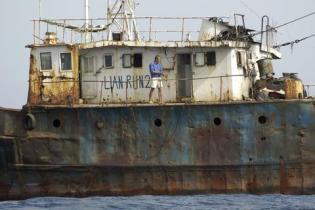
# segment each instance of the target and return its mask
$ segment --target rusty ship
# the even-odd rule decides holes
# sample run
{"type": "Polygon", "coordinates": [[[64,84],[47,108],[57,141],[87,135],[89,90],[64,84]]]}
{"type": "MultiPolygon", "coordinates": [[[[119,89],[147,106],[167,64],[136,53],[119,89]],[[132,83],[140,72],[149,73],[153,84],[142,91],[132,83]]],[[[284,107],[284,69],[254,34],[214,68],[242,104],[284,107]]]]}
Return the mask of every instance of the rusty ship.
{"type": "Polygon", "coordinates": [[[27,104],[20,110],[0,109],[0,200],[21,199],[38,196],[61,196],[154,195],[162,195],[220,193],[256,193],[315,194],[315,101],[308,97],[303,84],[296,74],[286,73],[280,79],[274,76],[272,60],[281,58],[281,53],[273,43],[273,31],[267,16],[262,17],[261,29],[258,33],[245,27],[245,17],[236,13],[230,22],[224,17],[136,17],[134,0],[118,0],[109,4],[106,18],[90,19],[86,0],[86,17],[82,19],[44,19],[34,20],[34,42],[27,46],[30,50],[29,86],[27,104]],[[151,76],[148,67],[156,55],[160,55],[164,70],[162,100],[149,101],[151,76]],[[172,21],[174,28],[165,27],[172,21]]]}

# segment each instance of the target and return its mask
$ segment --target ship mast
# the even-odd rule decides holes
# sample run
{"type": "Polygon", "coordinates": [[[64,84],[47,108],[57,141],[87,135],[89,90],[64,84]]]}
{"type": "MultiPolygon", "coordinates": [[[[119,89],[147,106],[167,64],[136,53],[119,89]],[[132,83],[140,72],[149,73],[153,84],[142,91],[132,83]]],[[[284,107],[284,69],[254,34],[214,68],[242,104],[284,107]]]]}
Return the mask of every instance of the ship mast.
{"type": "Polygon", "coordinates": [[[110,28],[109,33],[114,32],[118,32],[122,34],[122,40],[134,41],[139,40],[140,40],[139,34],[137,28],[136,18],[135,15],[136,3],[132,0],[116,0],[114,4],[111,4],[111,0],[108,0],[107,18],[110,24],[110,28]],[[109,6],[112,5],[112,7],[109,6]]]}
{"type": "Polygon", "coordinates": [[[84,0],[85,2],[84,13],[85,11],[85,22],[84,26],[85,34],[85,42],[89,42],[90,41],[90,37],[88,31],[90,26],[89,25],[89,0],[84,0]]]}
{"type": "Polygon", "coordinates": [[[89,0],[85,0],[85,27],[87,30],[89,23],[89,0]]]}

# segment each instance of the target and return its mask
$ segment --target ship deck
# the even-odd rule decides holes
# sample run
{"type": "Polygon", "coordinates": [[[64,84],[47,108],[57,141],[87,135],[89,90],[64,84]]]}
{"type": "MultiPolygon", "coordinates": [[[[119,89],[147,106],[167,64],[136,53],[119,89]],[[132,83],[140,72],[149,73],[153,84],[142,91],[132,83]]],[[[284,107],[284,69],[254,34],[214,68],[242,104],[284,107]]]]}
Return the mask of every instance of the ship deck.
{"type": "Polygon", "coordinates": [[[289,103],[306,102],[308,103],[313,102],[315,106],[315,99],[311,98],[313,99],[308,99],[286,100],[277,100],[259,101],[253,100],[245,101],[241,101],[209,102],[190,102],[168,103],[155,103],[151,104],[147,103],[131,103],[109,104],[105,103],[99,104],[87,104],[55,105],[41,105],[27,106],[27,105],[24,107],[28,107],[37,108],[35,107],[42,108],[52,109],[55,108],[105,108],[126,107],[157,107],[166,106],[164,107],[173,106],[191,106],[210,105],[208,106],[216,105],[214,106],[221,105],[225,105],[256,104],[277,103],[289,103]]]}

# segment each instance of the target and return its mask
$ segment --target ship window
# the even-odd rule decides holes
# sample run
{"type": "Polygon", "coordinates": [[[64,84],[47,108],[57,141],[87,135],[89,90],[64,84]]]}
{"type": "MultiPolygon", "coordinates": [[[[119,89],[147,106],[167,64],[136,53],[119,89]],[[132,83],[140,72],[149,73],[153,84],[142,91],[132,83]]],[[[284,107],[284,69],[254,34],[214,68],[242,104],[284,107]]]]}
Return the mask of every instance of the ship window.
{"type": "Polygon", "coordinates": [[[104,57],[104,65],[106,69],[114,68],[113,61],[113,55],[111,54],[106,54],[104,57]]]}
{"type": "Polygon", "coordinates": [[[131,60],[132,62],[131,57],[132,57],[131,54],[124,54],[122,58],[123,62],[123,67],[126,68],[131,68],[132,67],[132,63],[131,60]]]}
{"type": "Polygon", "coordinates": [[[196,53],[195,56],[195,66],[200,67],[205,65],[205,54],[203,53],[196,53]]]}
{"type": "Polygon", "coordinates": [[[142,66],[142,54],[137,53],[139,54],[134,54],[133,59],[133,66],[137,68],[141,68],[142,66]]]}
{"type": "Polygon", "coordinates": [[[93,73],[95,70],[95,57],[93,56],[89,57],[83,57],[81,61],[82,61],[83,72],[84,71],[86,73],[93,73]]]}
{"type": "Polygon", "coordinates": [[[62,53],[60,54],[61,66],[61,70],[72,70],[72,64],[71,53],[62,53]]]}
{"type": "Polygon", "coordinates": [[[237,63],[238,67],[242,67],[246,66],[246,54],[243,50],[242,52],[238,51],[236,54],[237,63]]]}
{"type": "Polygon", "coordinates": [[[242,56],[241,52],[237,52],[236,55],[237,53],[237,65],[240,67],[242,67],[242,56]]]}
{"type": "Polygon", "coordinates": [[[216,53],[213,51],[209,52],[207,52],[206,55],[206,59],[207,65],[216,65],[216,53]]]}
{"type": "Polygon", "coordinates": [[[41,70],[51,70],[52,68],[52,57],[50,52],[46,52],[44,53],[40,53],[41,66],[41,70]]]}

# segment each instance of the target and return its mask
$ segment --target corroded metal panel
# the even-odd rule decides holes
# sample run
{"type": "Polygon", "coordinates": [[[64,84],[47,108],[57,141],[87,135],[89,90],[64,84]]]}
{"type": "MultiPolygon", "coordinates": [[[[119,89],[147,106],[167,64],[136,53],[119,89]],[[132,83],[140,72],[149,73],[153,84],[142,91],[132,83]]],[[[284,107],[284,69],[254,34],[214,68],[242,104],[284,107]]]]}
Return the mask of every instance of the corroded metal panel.
{"type": "Polygon", "coordinates": [[[152,106],[100,107],[86,107],[66,108],[32,107],[31,111],[37,122],[36,127],[17,137],[8,144],[0,143],[0,174],[0,199],[12,199],[36,196],[66,196],[160,194],[223,193],[259,193],[307,194],[314,193],[315,145],[313,140],[315,123],[315,107],[313,101],[280,101],[265,103],[208,104],[152,106]],[[13,152],[17,158],[10,159],[9,164],[2,164],[13,152]]]}
{"type": "Polygon", "coordinates": [[[29,105],[50,104],[60,105],[65,104],[78,104],[80,94],[79,89],[79,71],[78,69],[79,65],[79,61],[78,48],[75,46],[64,46],[59,46],[47,48],[36,48],[32,49],[30,60],[29,84],[28,103],[29,105]],[[41,70],[41,66],[40,56],[39,56],[41,52],[48,52],[52,53],[52,69],[46,70],[41,70]],[[60,55],[66,52],[71,53],[71,70],[61,70],[60,55]]]}

